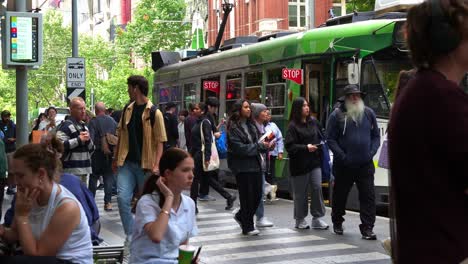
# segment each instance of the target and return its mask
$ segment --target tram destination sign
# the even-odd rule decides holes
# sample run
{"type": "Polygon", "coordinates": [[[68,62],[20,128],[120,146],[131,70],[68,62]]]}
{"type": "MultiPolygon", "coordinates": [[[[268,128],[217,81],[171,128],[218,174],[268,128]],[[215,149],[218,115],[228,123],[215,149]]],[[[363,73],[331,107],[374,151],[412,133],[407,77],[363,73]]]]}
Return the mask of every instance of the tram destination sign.
{"type": "Polygon", "coordinates": [[[86,77],[85,74],[85,59],[80,57],[70,57],[68,58],[67,59],[67,70],[66,68],[67,76],[67,88],[85,88],[86,77]]]}
{"type": "Polygon", "coordinates": [[[303,69],[293,69],[283,68],[282,71],[282,78],[286,80],[290,80],[299,84],[302,85],[303,83],[304,78],[303,77],[303,69]]]}

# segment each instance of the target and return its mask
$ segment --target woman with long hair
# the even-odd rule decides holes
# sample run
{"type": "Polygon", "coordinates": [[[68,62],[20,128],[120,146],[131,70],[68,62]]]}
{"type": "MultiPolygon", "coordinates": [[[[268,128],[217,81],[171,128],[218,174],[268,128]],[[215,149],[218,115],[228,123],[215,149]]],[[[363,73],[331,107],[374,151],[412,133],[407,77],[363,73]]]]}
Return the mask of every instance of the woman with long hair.
{"type": "Polygon", "coordinates": [[[310,116],[310,111],[308,102],[303,97],[297,97],[292,103],[290,120],[286,135],[285,143],[285,147],[290,157],[289,167],[290,169],[294,203],[294,210],[295,228],[302,229],[308,229],[309,225],[305,219],[308,213],[308,191],[310,186],[311,194],[310,212],[313,217],[311,225],[313,229],[328,229],[329,226],[322,220],[326,212],[322,194],[321,151],[320,144],[322,140],[321,133],[318,121],[310,116]]]}
{"type": "Polygon", "coordinates": [[[214,114],[217,109],[217,104],[212,101],[211,103],[205,102],[203,114],[201,115],[192,129],[191,136],[191,142],[192,146],[190,152],[194,159],[195,163],[195,178],[191,190],[191,197],[197,204],[198,195],[208,197],[209,188],[210,186],[218,192],[222,197],[226,199],[226,205],[225,209],[228,210],[232,209],[234,202],[237,198],[236,196],[226,191],[218,181],[218,170],[210,171],[204,171],[204,168],[207,168],[212,154],[211,149],[212,143],[214,139],[214,132],[216,131],[216,127],[214,123],[214,114]]]}
{"type": "Polygon", "coordinates": [[[14,153],[10,173],[15,174],[18,190],[16,196],[15,210],[13,223],[11,228],[4,228],[0,226],[0,237],[9,242],[19,241],[25,255],[32,256],[54,256],[65,263],[92,263],[92,247],[90,231],[86,215],[80,203],[70,191],[61,185],[56,183],[56,177],[61,166],[60,161],[60,155],[63,151],[63,145],[56,137],[52,137],[46,144],[30,144],[22,146],[14,153]]]}
{"type": "Polygon", "coordinates": [[[143,189],[142,195],[136,206],[135,223],[133,227],[133,232],[130,253],[131,251],[131,263],[178,263],[178,246],[189,243],[189,238],[197,235],[197,230],[195,212],[195,205],[192,199],[181,192],[190,189],[193,179],[194,162],[191,156],[186,151],[176,148],[170,148],[164,152],[160,160],[159,167],[160,175],[154,174],[146,180],[143,189]]]}
{"type": "Polygon", "coordinates": [[[391,191],[396,223],[396,237],[392,234],[392,253],[395,263],[461,263],[468,258],[468,176],[468,139],[468,96],[459,85],[468,70],[468,0],[452,0],[436,1],[424,1],[408,10],[406,27],[407,42],[413,64],[418,71],[395,101],[389,124],[389,155],[391,175],[391,191]]]}
{"type": "Polygon", "coordinates": [[[228,149],[228,165],[235,176],[238,188],[240,201],[240,210],[234,215],[234,219],[238,222],[244,235],[258,235],[259,231],[254,226],[253,218],[263,196],[262,183],[262,163],[260,154],[268,151],[270,142],[258,142],[258,137],[257,130],[251,119],[251,112],[250,103],[246,100],[241,100],[234,102],[232,113],[227,123],[228,149]]]}

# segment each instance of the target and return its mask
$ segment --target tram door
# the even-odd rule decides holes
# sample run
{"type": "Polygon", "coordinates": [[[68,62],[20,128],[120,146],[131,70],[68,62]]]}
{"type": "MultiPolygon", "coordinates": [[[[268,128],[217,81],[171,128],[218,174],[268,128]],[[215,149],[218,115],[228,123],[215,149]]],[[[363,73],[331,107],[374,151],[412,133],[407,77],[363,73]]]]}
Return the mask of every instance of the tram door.
{"type": "Polygon", "coordinates": [[[209,97],[215,97],[219,99],[220,87],[220,80],[219,76],[215,77],[203,79],[202,78],[202,82],[201,101],[203,102],[209,97]]]}
{"type": "Polygon", "coordinates": [[[327,84],[329,83],[329,68],[326,63],[321,62],[317,63],[311,63],[305,65],[305,79],[304,88],[301,92],[301,96],[305,97],[308,101],[310,105],[310,111],[313,116],[319,120],[324,124],[328,115],[326,110],[328,109],[329,105],[327,84]]]}

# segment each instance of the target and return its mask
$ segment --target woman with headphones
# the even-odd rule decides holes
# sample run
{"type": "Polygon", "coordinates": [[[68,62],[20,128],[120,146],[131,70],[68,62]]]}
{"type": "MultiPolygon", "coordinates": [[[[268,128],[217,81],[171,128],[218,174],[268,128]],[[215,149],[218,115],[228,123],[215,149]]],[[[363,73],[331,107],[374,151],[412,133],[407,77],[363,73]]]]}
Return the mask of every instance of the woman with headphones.
{"type": "Polygon", "coordinates": [[[391,117],[389,133],[389,147],[391,178],[391,187],[394,194],[393,200],[395,212],[396,234],[392,234],[392,252],[395,263],[460,263],[468,258],[468,96],[461,87],[460,83],[468,70],[468,0],[429,0],[410,9],[407,16],[406,32],[408,45],[413,63],[417,70],[416,74],[396,100],[391,117]]]}

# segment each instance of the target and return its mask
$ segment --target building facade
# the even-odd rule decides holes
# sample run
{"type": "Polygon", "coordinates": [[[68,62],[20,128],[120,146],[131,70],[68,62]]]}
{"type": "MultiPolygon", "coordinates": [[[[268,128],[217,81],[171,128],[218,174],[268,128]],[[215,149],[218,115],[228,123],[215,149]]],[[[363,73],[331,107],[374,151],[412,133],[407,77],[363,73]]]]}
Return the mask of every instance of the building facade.
{"type": "MultiPolygon", "coordinates": [[[[223,37],[223,40],[230,39],[239,36],[263,36],[283,31],[303,31],[322,25],[329,17],[329,11],[333,6],[334,0],[227,0],[235,6],[228,19],[223,37]]],[[[222,5],[225,0],[208,0],[208,22],[207,38],[208,46],[214,45],[223,16],[222,5]]]]}

